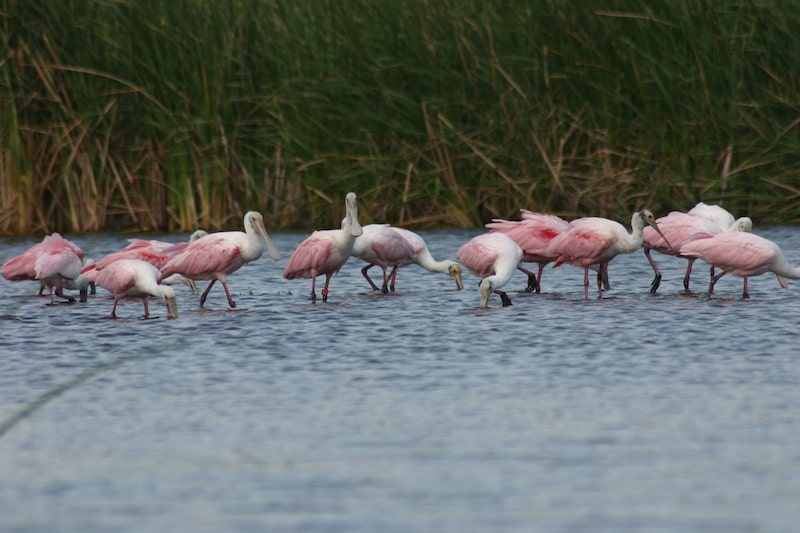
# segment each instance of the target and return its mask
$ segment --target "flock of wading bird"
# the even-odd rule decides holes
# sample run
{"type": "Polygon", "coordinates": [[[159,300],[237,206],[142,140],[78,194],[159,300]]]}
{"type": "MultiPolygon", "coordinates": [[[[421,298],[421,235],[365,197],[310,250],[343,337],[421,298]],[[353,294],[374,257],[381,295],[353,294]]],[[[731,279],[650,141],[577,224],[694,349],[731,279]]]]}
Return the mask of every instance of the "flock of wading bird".
{"type": "MultiPolygon", "coordinates": [[[[489,232],[476,236],[459,248],[453,260],[435,261],[422,237],[408,230],[384,224],[360,225],[355,192],[345,197],[345,216],[339,229],[317,230],[301,242],[288,260],[282,273],[286,279],[311,278],[311,302],[316,302],[316,277],[326,275],[321,300],[326,303],[331,279],[352,256],[367,262],[361,272],[374,291],[394,291],[398,267],[416,264],[429,271],[445,273],[454,279],[458,290],[462,289],[462,264],[480,279],[480,307],[488,307],[491,294],[498,294],[504,307],[511,304],[509,296],[501,290],[518,270],[528,275],[527,292],[541,292],[543,268],[552,261],[555,267],[567,263],[584,268],[584,297],[589,299],[589,269],[596,270],[598,298],[609,289],[608,264],[616,256],[642,248],[655,274],[649,292],[656,293],[662,277],[651,251],[688,259],[683,285],[687,293],[693,263],[699,258],[711,265],[711,279],[707,294],[710,299],[716,282],[727,273],[743,278],[743,298],[748,298],[748,277],[773,272],[783,288],[788,287],[784,278],[800,279],[800,268],[791,267],[777,244],[752,233],[752,222],[748,217],[737,218],[719,206],[700,203],[687,212],[672,212],[658,219],[647,209],[633,214],[630,234],[621,223],[598,217],[579,218],[568,222],[556,216],[521,210],[521,219],[515,221],[496,219],[486,225],[489,232]],[[370,278],[368,270],[378,265],[383,275],[381,288],[370,278]],[[538,263],[538,273],[528,270],[522,263],[538,263]]],[[[202,309],[215,282],[220,281],[231,309],[236,307],[225,279],[242,266],[261,257],[265,248],[270,258],[278,261],[282,256],[269,237],[260,214],[251,210],[244,216],[244,231],[196,232],[189,241],[175,244],[143,239],[130,239],[128,246],[97,261],[84,264],[84,253],[78,246],[55,233],[4,264],[0,272],[9,281],[35,280],[40,284],[39,295],[48,287],[51,305],[56,296],[75,302],[63,290],[78,290],[82,302],[97,284],[113,294],[114,300],[111,316],[115,318],[118,301],[124,298],[142,299],[145,319],[149,317],[148,298],[153,297],[164,299],[170,319],[178,317],[175,292],[169,285],[182,282],[197,291],[194,281],[210,280],[198,303],[202,309]]]]}

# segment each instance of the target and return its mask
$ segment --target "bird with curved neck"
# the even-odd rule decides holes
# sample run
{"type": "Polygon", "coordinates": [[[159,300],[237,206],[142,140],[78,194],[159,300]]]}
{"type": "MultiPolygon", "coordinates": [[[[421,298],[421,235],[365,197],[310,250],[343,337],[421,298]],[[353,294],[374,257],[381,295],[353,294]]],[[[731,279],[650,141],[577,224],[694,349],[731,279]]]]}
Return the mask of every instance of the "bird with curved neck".
{"type": "Polygon", "coordinates": [[[116,318],[116,311],[119,300],[124,298],[141,299],[144,306],[144,318],[149,318],[148,298],[155,297],[162,299],[166,304],[168,317],[174,319],[178,316],[175,292],[171,287],[160,284],[161,276],[157,268],[150,263],[140,259],[120,259],[105,265],[97,271],[96,284],[106,289],[114,295],[114,302],[111,313],[111,318],[116,318]]]}
{"type": "Polygon", "coordinates": [[[326,278],[322,294],[322,301],[327,302],[330,280],[348,260],[352,253],[355,239],[364,232],[358,220],[357,198],[355,193],[351,192],[345,196],[345,216],[342,221],[340,229],[317,230],[299,244],[285,265],[283,276],[287,279],[312,278],[311,295],[311,301],[316,303],[316,277],[324,274],[326,278]]]}
{"type": "Polygon", "coordinates": [[[533,262],[538,264],[538,271],[537,275],[521,265],[517,268],[528,276],[528,282],[525,292],[541,292],[541,280],[544,268],[549,263],[557,259],[557,256],[549,256],[545,253],[551,240],[570,227],[568,222],[556,216],[538,213],[523,209],[520,210],[521,220],[515,221],[500,219],[493,219],[491,223],[484,225],[492,232],[504,233],[514,240],[523,250],[522,262],[533,262]]]}
{"type": "Polygon", "coordinates": [[[602,296],[604,280],[607,280],[608,263],[619,254],[631,253],[641,247],[643,240],[643,230],[646,225],[652,227],[663,237],[653,214],[648,209],[632,214],[630,234],[622,224],[615,221],[598,217],[588,217],[576,219],[569,223],[569,228],[553,239],[547,247],[547,254],[557,257],[553,267],[557,267],[565,262],[584,268],[584,296],[588,299],[589,277],[589,269],[594,265],[598,265],[597,283],[598,287],[598,297],[602,296]]]}
{"type": "MultiPolygon", "coordinates": [[[[414,250],[414,253],[411,262],[430,272],[447,274],[455,281],[457,291],[463,289],[462,274],[462,269],[459,263],[450,259],[436,260],[431,253],[426,243],[422,237],[416,233],[404,228],[396,227],[391,228],[404,237],[414,250]]],[[[390,289],[395,291],[395,282],[397,274],[397,268],[394,268],[390,276],[390,289]]]]}
{"type": "Polygon", "coordinates": [[[503,307],[511,305],[511,301],[505,292],[499,289],[508,283],[515,273],[523,255],[522,249],[509,237],[501,233],[486,233],[475,237],[460,247],[456,254],[456,258],[475,275],[481,278],[479,285],[480,293],[480,307],[487,308],[492,292],[500,296],[503,307]]]}
{"type": "Polygon", "coordinates": [[[265,245],[269,257],[276,261],[281,258],[281,254],[271,241],[265,229],[262,215],[254,211],[250,211],[245,214],[243,222],[245,231],[230,231],[210,233],[194,241],[190,241],[183,249],[168,259],[160,269],[163,279],[177,273],[193,280],[211,280],[200,299],[200,308],[203,308],[209,292],[216,281],[220,281],[225,292],[229,306],[235,308],[236,304],[231,295],[226,282],[226,277],[236,271],[244,265],[261,257],[265,245]]]}
{"type": "Polygon", "coordinates": [[[715,285],[720,278],[728,273],[743,278],[743,287],[742,298],[749,298],[748,278],[770,272],[775,274],[782,288],[788,288],[785,278],[800,279],[800,267],[794,267],[789,264],[781,248],[774,242],[752,233],[732,231],[716,234],[701,234],[681,246],[680,252],[683,256],[701,259],[707,263],[723,271],[712,278],[706,296],[711,297],[715,285]]]}

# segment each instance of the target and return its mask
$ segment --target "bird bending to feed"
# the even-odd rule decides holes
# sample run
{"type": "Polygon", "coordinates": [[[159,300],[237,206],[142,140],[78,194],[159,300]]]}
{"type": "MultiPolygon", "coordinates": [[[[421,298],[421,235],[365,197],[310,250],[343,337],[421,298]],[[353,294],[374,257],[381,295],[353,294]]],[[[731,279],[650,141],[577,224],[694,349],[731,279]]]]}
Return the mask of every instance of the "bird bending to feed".
{"type": "MultiPolygon", "coordinates": [[[[40,281],[39,296],[43,295],[44,288],[48,286],[48,279],[37,279],[36,262],[48,241],[52,247],[57,242],[61,247],[65,243],[81,261],[85,257],[82,249],[56,232],[51,235],[45,237],[42,241],[31,246],[24,252],[6,261],[0,268],[0,275],[10,281],[40,281]]],[[[60,297],[67,298],[70,302],[75,300],[63,294],[62,288],[73,289],[81,291],[80,298],[82,302],[87,301],[87,286],[82,279],[63,278],[63,287],[55,287],[55,294],[60,297]]],[[[53,301],[51,293],[51,302],[53,301]]]]}
{"type": "Polygon", "coordinates": [[[270,258],[277,261],[282,256],[271,241],[264,226],[262,214],[254,211],[250,211],[245,214],[243,223],[245,231],[230,231],[210,233],[186,244],[185,247],[167,260],[160,270],[163,279],[177,273],[194,280],[211,280],[200,299],[200,308],[203,308],[208,294],[217,280],[221,282],[230,307],[235,308],[236,304],[231,295],[226,282],[226,277],[236,271],[244,265],[261,257],[265,245],[270,258]]]}
{"type": "Polygon", "coordinates": [[[785,278],[800,279],[800,268],[791,266],[786,259],[783,252],[776,243],[754,234],[745,232],[725,232],[714,235],[710,234],[702,234],[683,244],[680,249],[681,255],[700,259],[722,270],[711,279],[707,295],[710,299],[716,282],[727,273],[743,278],[743,298],[749,298],[748,287],[748,278],[769,272],[773,272],[782,288],[788,288],[785,278]]]}
{"type": "Polygon", "coordinates": [[[656,223],[654,215],[648,210],[633,213],[631,221],[632,233],[629,234],[623,225],[615,221],[598,217],[579,218],[570,222],[568,229],[553,239],[548,246],[546,254],[557,256],[554,268],[565,262],[584,268],[584,296],[588,299],[589,278],[588,269],[594,265],[599,265],[597,277],[598,297],[602,296],[604,278],[607,279],[608,263],[619,254],[630,253],[641,247],[643,240],[643,228],[650,225],[661,235],[661,231],[656,223]]]}
{"type": "MultiPolygon", "coordinates": [[[[34,265],[35,278],[48,287],[50,292],[50,302],[54,304],[54,288],[57,296],[66,298],[73,303],[75,299],[64,295],[63,290],[67,284],[76,280],[81,274],[82,265],[81,260],[75,250],[74,245],[57,233],[44,238],[34,265]]],[[[87,302],[88,283],[80,291],[80,302],[87,302]]]]}
{"type": "Polygon", "coordinates": [[[355,239],[362,234],[363,230],[358,220],[357,198],[355,193],[351,192],[345,196],[345,216],[342,221],[340,229],[320,230],[315,231],[308,237],[300,243],[285,265],[283,276],[287,279],[306,278],[312,278],[311,295],[311,301],[315,302],[317,297],[315,291],[316,277],[324,274],[326,278],[322,294],[322,301],[327,302],[330,281],[333,275],[339,271],[349,258],[353,250],[355,239]]]}
{"type": "Polygon", "coordinates": [[[106,289],[114,295],[114,302],[110,317],[116,318],[116,309],[120,298],[138,298],[142,300],[144,307],[144,318],[149,318],[148,298],[152,296],[163,299],[166,305],[168,318],[174,319],[178,316],[175,292],[172,288],[159,283],[161,275],[158,269],[150,263],[139,259],[119,259],[108,264],[97,271],[96,284],[106,289]]]}
{"type": "Polygon", "coordinates": [[[429,250],[423,238],[417,234],[404,228],[393,227],[387,224],[375,224],[362,227],[365,233],[356,238],[352,255],[370,263],[362,269],[362,273],[375,291],[379,289],[369,277],[367,272],[372,266],[379,265],[384,271],[384,283],[381,289],[384,293],[395,290],[396,279],[398,268],[415,263],[429,272],[437,272],[446,274],[455,280],[457,290],[463,289],[462,274],[461,266],[457,262],[448,259],[439,261],[435,260],[429,250]],[[392,269],[387,277],[385,268],[391,265],[392,269]],[[406,241],[404,245],[400,240],[406,241]]]}
{"type": "Polygon", "coordinates": [[[503,233],[486,233],[473,238],[458,249],[456,257],[464,266],[481,279],[479,286],[480,290],[480,307],[488,307],[489,298],[493,292],[499,295],[504,307],[511,305],[511,301],[507,294],[499,289],[508,283],[517,269],[523,256],[523,251],[516,242],[503,233]]]}
{"type": "Polygon", "coordinates": [[[392,275],[399,266],[410,263],[415,255],[415,251],[411,245],[403,236],[388,225],[382,224],[371,224],[362,227],[362,234],[355,239],[351,255],[368,263],[360,272],[375,291],[381,290],[385,294],[389,292],[389,278],[386,271],[387,267],[392,267],[392,275]],[[383,275],[382,287],[379,289],[369,276],[368,270],[377,265],[382,269],[383,275]]]}
{"type": "MultiPolygon", "coordinates": [[[[644,228],[642,245],[644,253],[654,272],[654,278],[651,284],[650,292],[654,294],[657,290],[661,281],[661,273],[651,254],[652,249],[666,255],[676,255],[670,245],[679,250],[682,245],[690,240],[697,234],[718,234],[724,231],[743,231],[748,232],[752,230],[752,220],[746,216],[734,221],[726,227],[721,227],[710,218],[681,212],[671,212],[667,216],[659,218],[656,222],[664,237],[660,235],[649,226],[644,228]]],[[[685,291],[689,293],[689,281],[695,257],[686,257],[688,262],[683,281],[685,291]]],[[[717,218],[721,221],[727,221],[726,217],[717,218]]],[[[705,207],[713,208],[718,206],[710,206],[701,204],[705,207]]]]}
{"type": "Polygon", "coordinates": [[[537,263],[538,267],[538,273],[534,274],[521,265],[517,268],[528,276],[528,284],[525,291],[539,293],[541,289],[541,280],[544,268],[549,263],[557,259],[557,256],[547,255],[547,248],[551,240],[568,229],[570,223],[556,216],[538,213],[520,209],[521,221],[512,221],[500,219],[493,219],[491,223],[485,225],[490,233],[495,232],[504,233],[517,243],[523,250],[522,262],[537,263]]]}
{"type": "MultiPolygon", "coordinates": [[[[426,243],[422,237],[416,233],[404,228],[396,227],[392,227],[392,229],[402,235],[412,247],[414,251],[414,256],[409,264],[413,263],[430,272],[447,274],[455,281],[457,291],[463,289],[462,274],[462,270],[461,265],[457,262],[449,259],[439,260],[434,259],[426,243]]],[[[394,291],[397,274],[397,268],[394,268],[390,276],[389,285],[390,290],[394,291]]],[[[398,265],[401,267],[406,265],[398,265]]]]}

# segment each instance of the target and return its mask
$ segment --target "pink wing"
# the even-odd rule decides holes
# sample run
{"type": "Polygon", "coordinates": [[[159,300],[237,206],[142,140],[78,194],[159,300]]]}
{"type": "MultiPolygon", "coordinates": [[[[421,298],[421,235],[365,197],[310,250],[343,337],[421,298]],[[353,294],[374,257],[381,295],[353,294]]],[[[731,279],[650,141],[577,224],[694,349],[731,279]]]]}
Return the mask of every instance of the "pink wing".
{"type": "Polygon", "coordinates": [[[182,251],[168,259],[161,269],[162,276],[166,277],[172,274],[177,273],[190,277],[203,274],[224,272],[240,254],[240,247],[236,244],[227,239],[210,235],[191,243],[182,251]]]}
{"type": "MultiPolygon", "coordinates": [[[[657,220],[658,227],[672,246],[676,250],[695,235],[701,233],[715,234],[723,231],[717,225],[708,220],[683,213],[674,212],[657,220]]],[[[646,226],[643,231],[643,246],[654,249],[666,254],[671,254],[672,252],[662,237],[651,226],[646,226]]]]}
{"type": "Polygon", "coordinates": [[[494,264],[499,256],[498,250],[486,244],[479,239],[474,238],[460,247],[456,253],[456,259],[474,273],[477,277],[487,277],[494,274],[494,264]]]}
{"type": "Polygon", "coordinates": [[[157,252],[148,246],[138,246],[131,247],[126,247],[125,249],[109,254],[96,263],[96,267],[99,271],[111,263],[123,259],[140,259],[153,265],[158,269],[171,257],[167,254],[157,252]]]}
{"type": "Polygon", "coordinates": [[[98,285],[105,288],[114,294],[119,295],[124,293],[130,289],[135,285],[136,281],[135,273],[131,270],[123,266],[123,263],[113,263],[101,270],[97,271],[95,282],[98,285]]]}
{"type": "Polygon", "coordinates": [[[332,239],[316,237],[313,234],[300,244],[287,262],[283,275],[286,279],[305,278],[311,277],[322,272],[331,255],[333,248],[333,243],[332,239]]]}
{"type": "Polygon", "coordinates": [[[415,251],[409,242],[399,233],[387,227],[386,231],[379,231],[370,242],[373,250],[378,258],[390,264],[409,262],[414,258],[415,251]]]}
{"type": "Polygon", "coordinates": [[[710,236],[701,236],[684,244],[680,250],[681,254],[691,257],[697,257],[712,265],[740,276],[757,275],[763,273],[779,251],[778,246],[768,240],[749,233],[731,232],[710,236]]]}
{"type": "Polygon", "coordinates": [[[588,229],[574,227],[567,232],[561,234],[553,239],[547,249],[547,253],[553,256],[562,257],[564,261],[587,265],[593,264],[593,260],[601,256],[613,243],[613,239],[609,234],[588,229]]]}

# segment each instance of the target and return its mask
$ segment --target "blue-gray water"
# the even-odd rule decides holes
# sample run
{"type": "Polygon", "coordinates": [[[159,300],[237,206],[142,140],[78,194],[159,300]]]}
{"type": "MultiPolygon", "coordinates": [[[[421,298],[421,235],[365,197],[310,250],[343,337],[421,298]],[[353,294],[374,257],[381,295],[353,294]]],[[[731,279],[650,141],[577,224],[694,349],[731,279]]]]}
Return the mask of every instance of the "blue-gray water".
{"type": "MultiPolygon", "coordinates": [[[[333,280],[329,303],[308,303],[309,280],[282,280],[282,266],[304,234],[272,234],[285,257],[277,263],[264,257],[229,277],[239,309],[229,312],[221,287],[213,288],[205,311],[198,311],[198,297],[178,287],[179,319],[166,320],[163,303],[151,302],[152,320],[141,320],[141,303],[121,302],[117,320],[108,319],[112,302],[102,289],[85,304],[47,306],[32,283],[0,282],[0,527],[5,531],[561,531],[599,530],[796,531],[800,520],[800,374],[797,326],[800,315],[800,282],[782,291],[771,274],[751,279],[749,300],[741,301],[741,279],[723,277],[712,300],[702,297],[709,271],[696,262],[692,296],[681,294],[685,261],[658,256],[665,276],[657,296],[647,294],[652,273],[641,252],[615,259],[609,268],[613,289],[603,300],[583,300],[582,271],[567,265],[545,271],[543,295],[520,295],[526,278],[518,273],[508,288],[515,305],[478,311],[477,279],[466,273],[464,291],[456,292],[450,279],[412,266],[400,271],[397,294],[372,294],[359,271],[362,265],[353,258],[333,280]]],[[[476,231],[421,231],[435,256],[448,257],[476,231]]],[[[800,229],[772,227],[759,233],[780,243],[792,263],[800,265],[800,229]]],[[[95,259],[127,244],[119,235],[73,237],[95,259]]],[[[0,261],[18,254],[36,240],[0,238],[0,261]]],[[[186,235],[158,236],[176,243],[186,235]]]]}

